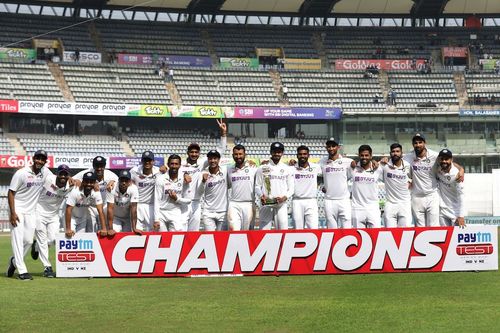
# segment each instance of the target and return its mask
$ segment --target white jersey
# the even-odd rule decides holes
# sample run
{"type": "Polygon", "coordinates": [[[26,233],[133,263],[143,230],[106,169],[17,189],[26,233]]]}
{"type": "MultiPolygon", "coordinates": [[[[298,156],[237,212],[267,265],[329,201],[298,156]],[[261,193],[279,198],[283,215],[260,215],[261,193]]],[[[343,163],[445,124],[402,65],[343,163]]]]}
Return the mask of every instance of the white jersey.
{"type": "MultiPolygon", "coordinates": [[[[118,177],[116,174],[109,170],[105,169],[104,172],[103,179],[100,181],[98,181],[100,191],[104,207],[105,205],[106,207],[107,201],[106,188],[109,182],[114,181],[115,183],[118,182],[118,177]]],[[[75,175],[73,178],[81,181],[83,179],[83,175],[88,172],[94,172],[95,174],[95,170],[92,168],[90,169],[84,170],[75,175]]]]}
{"type": "Polygon", "coordinates": [[[436,176],[439,183],[438,185],[440,200],[440,210],[446,217],[450,218],[465,217],[465,212],[463,183],[459,182],[456,180],[459,170],[452,164],[450,171],[446,173],[440,170],[438,171],[436,176]]]}
{"type": "Polygon", "coordinates": [[[230,189],[229,196],[229,201],[242,202],[254,202],[254,195],[255,175],[258,168],[254,166],[250,166],[247,162],[245,164],[241,169],[233,165],[227,168],[228,185],[230,189]]]}
{"type": "Polygon", "coordinates": [[[228,186],[227,175],[227,167],[223,166],[219,166],[219,171],[215,174],[210,174],[208,168],[201,173],[209,173],[207,181],[203,183],[200,176],[200,184],[199,184],[201,192],[205,194],[203,199],[205,212],[221,213],[227,211],[227,190],[228,186]]]}
{"type": "Polygon", "coordinates": [[[102,197],[99,192],[92,190],[88,196],[85,196],[84,191],[77,187],[75,187],[69,194],[66,201],[66,206],[73,206],[72,212],[72,216],[76,218],[82,218],[86,217],[90,213],[90,209],[94,208],[95,209],[97,205],[103,205],[102,197]]]}
{"type": "Polygon", "coordinates": [[[375,170],[371,169],[366,170],[360,166],[358,164],[352,171],[352,207],[355,209],[366,209],[378,207],[379,203],[378,192],[378,186],[377,182],[382,179],[383,170],[380,167],[375,170]]]}
{"type": "Polygon", "coordinates": [[[187,206],[191,201],[190,186],[184,182],[183,175],[179,171],[177,180],[172,180],[167,172],[166,174],[158,175],[156,179],[154,199],[155,218],[157,221],[160,214],[160,210],[176,211],[180,215],[183,208],[187,206]],[[169,197],[169,191],[174,191],[177,196],[177,200],[175,201],[169,197]]]}
{"type": "Polygon", "coordinates": [[[391,159],[387,164],[378,166],[383,169],[383,177],[385,186],[386,196],[387,201],[393,203],[409,202],[411,198],[409,187],[410,175],[410,165],[406,161],[402,160],[401,162],[401,166],[397,167],[393,163],[391,159]]]}
{"type": "Polygon", "coordinates": [[[11,180],[9,190],[14,191],[15,193],[14,201],[16,213],[34,213],[38,199],[43,187],[44,181],[48,175],[52,174],[48,168],[44,167],[41,170],[38,174],[34,173],[31,167],[27,166],[18,170],[17,170],[11,180]]]}
{"type": "Polygon", "coordinates": [[[281,162],[275,163],[270,159],[267,165],[261,165],[256,172],[255,191],[256,196],[260,198],[264,193],[268,198],[273,198],[285,196],[288,198],[292,198],[294,191],[293,169],[289,166],[281,162]],[[270,185],[270,194],[267,186],[265,185],[265,178],[269,179],[270,185]]]}
{"type": "Polygon", "coordinates": [[[139,203],[150,204],[154,203],[154,191],[157,174],[161,174],[159,168],[155,166],[152,167],[152,173],[148,175],[143,174],[143,165],[139,165],[130,169],[131,178],[135,185],[137,186],[139,194],[139,203]]]}
{"type": "Polygon", "coordinates": [[[294,179],[294,192],[293,199],[316,199],[317,195],[317,191],[318,183],[317,181],[318,175],[322,176],[322,170],[320,166],[313,163],[309,163],[308,167],[302,168],[298,164],[293,167],[294,173],[293,177],[294,179]]]}
{"type": "Polygon", "coordinates": [[[320,161],[323,177],[324,187],[326,191],[325,195],[325,199],[339,200],[349,198],[350,194],[348,186],[348,181],[351,176],[351,167],[352,159],[343,157],[342,156],[333,161],[326,157],[322,158],[320,161]]]}
{"type": "Polygon", "coordinates": [[[437,181],[435,175],[435,166],[438,154],[434,151],[427,149],[426,157],[421,158],[417,157],[414,151],[404,156],[404,161],[410,164],[412,183],[411,194],[415,196],[425,196],[437,191],[437,181]]]}
{"type": "Polygon", "coordinates": [[[107,203],[114,203],[114,208],[113,212],[116,217],[125,219],[130,217],[130,203],[137,203],[139,200],[139,192],[137,186],[133,184],[129,185],[125,193],[122,194],[119,189],[119,183],[116,184],[111,192],[107,192],[107,203]]]}
{"type": "Polygon", "coordinates": [[[37,213],[46,216],[50,216],[57,215],[60,207],[67,195],[72,191],[73,187],[67,182],[65,186],[61,188],[56,185],[57,176],[53,175],[48,175],[45,180],[43,185],[43,189],[38,200],[36,209],[37,213]]]}

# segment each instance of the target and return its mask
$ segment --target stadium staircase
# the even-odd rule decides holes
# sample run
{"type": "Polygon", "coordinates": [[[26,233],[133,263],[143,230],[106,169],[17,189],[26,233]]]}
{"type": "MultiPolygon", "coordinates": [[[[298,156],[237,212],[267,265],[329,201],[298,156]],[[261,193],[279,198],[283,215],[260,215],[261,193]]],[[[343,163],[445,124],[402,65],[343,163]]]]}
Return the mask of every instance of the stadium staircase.
{"type": "Polygon", "coordinates": [[[169,82],[165,84],[165,87],[168,92],[169,95],[174,104],[179,105],[183,104],[182,103],[182,100],[179,92],[174,82],[169,82]]]}
{"type": "Polygon", "coordinates": [[[382,90],[382,96],[384,101],[387,101],[388,93],[388,92],[390,88],[390,84],[387,72],[384,70],[380,70],[378,76],[378,78],[379,84],[382,90]]]}
{"type": "Polygon", "coordinates": [[[461,71],[457,72],[453,72],[453,78],[457,95],[457,98],[459,102],[459,106],[462,106],[468,103],[468,96],[465,79],[464,73],[461,71]]]}
{"type": "Polygon", "coordinates": [[[202,43],[207,47],[208,52],[213,64],[218,64],[219,60],[209,32],[206,30],[201,30],[202,43]]]}
{"type": "Polygon", "coordinates": [[[435,49],[431,51],[431,58],[433,62],[433,70],[436,71],[440,71],[444,70],[444,67],[442,63],[441,50],[439,49],[435,49]]]}
{"type": "Polygon", "coordinates": [[[269,70],[269,74],[272,80],[273,87],[276,94],[281,105],[284,106],[288,106],[290,105],[289,101],[282,98],[282,96],[281,92],[283,87],[283,85],[280,73],[276,70],[273,69],[269,70]]]}
{"type": "Polygon", "coordinates": [[[75,102],[75,99],[65,79],[63,72],[57,63],[48,62],[47,64],[50,72],[54,78],[63,96],[65,101],[70,102],[75,102]]]}
{"type": "Polygon", "coordinates": [[[129,139],[128,136],[123,135],[122,139],[120,142],[119,140],[120,146],[123,150],[126,156],[135,156],[134,152],[132,148],[129,143],[129,139]]]}
{"type": "Polygon", "coordinates": [[[313,47],[316,49],[319,56],[321,60],[322,66],[324,68],[330,68],[330,65],[328,60],[326,51],[325,47],[323,43],[323,39],[321,36],[321,32],[314,32],[311,39],[313,47]]]}
{"type": "Polygon", "coordinates": [[[15,154],[23,156],[27,154],[24,148],[19,141],[17,135],[14,133],[7,133],[5,131],[3,136],[8,139],[11,144],[15,149],[15,154]]]}
{"type": "Polygon", "coordinates": [[[94,21],[91,21],[88,27],[91,39],[95,45],[97,52],[101,53],[103,62],[109,62],[108,53],[104,47],[103,46],[101,38],[98,30],[97,29],[94,21]]]}

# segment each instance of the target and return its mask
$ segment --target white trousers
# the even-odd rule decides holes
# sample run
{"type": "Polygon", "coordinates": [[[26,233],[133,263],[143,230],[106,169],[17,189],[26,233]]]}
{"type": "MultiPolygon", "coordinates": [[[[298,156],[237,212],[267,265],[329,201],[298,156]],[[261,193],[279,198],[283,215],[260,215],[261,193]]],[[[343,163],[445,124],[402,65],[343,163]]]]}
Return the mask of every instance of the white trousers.
{"type": "Polygon", "coordinates": [[[327,223],[327,228],[331,229],[334,228],[352,228],[352,209],[350,199],[348,198],[336,200],[328,199],[325,198],[324,202],[324,206],[325,216],[327,223]]]}
{"type": "Polygon", "coordinates": [[[262,206],[259,211],[259,230],[270,230],[274,224],[275,229],[280,230],[288,230],[288,207],[286,203],[279,204],[281,205],[262,206]]]}
{"type": "Polygon", "coordinates": [[[352,208],[352,223],[355,228],[381,228],[381,222],[380,211],[377,206],[366,207],[362,209],[358,208],[352,208]]]}
{"type": "Polygon", "coordinates": [[[202,218],[203,223],[205,232],[206,231],[219,231],[224,230],[224,229],[226,222],[226,212],[214,212],[204,211],[202,218]]]}
{"type": "Polygon", "coordinates": [[[412,210],[413,216],[415,220],[415,226],[420,227],[435,227],[439,226],[439,195],[437,191],[428,195],[420,197],[418,196],[412,196],[412,210]]]}
{"type": "Polygon", "coordinates": [[[294,199],[292,203],[292,215],[295,225],[295,229],[318,229],[319,222],[318,203],[316,199],[313,198],[309,199],[294,199]]]}
{"type": "Polygon", "coordinates": [[[37,216],[35,234],[39,253],[39,257],[44,267],[52,266],[49,259],[49,245],[52,245],[54,243],[56,234],[59,229],[59,215],[51,216],[42,216],[37,216]]]}
{"type": "Polygon", "coordinates": [[[21,213],[17,213],[19,220],[16,227],[11,226],[11,243],[14,256],[14,263],[17,269],[19,274],[27,273],[27,269],[24,260],[25,255],[29,252],[32,244],[35,231],[36,223],[36,215],[33,213],[25,214],[21,213]]]}
{"type": "Polygon", "coordinates": [[[159,216],[155,218],[160,222],[160,231],[165,232],[163,231],[178,232],[188,231],[188,223],[186,219],[187,215],[180,213],[180,210],[160,210],[159,216]]]}
{"type": "Polygon", "coordinates": [[[384,213],[384,217],[385,227],[391,228],[400,227],[412,227],[412,220],[411,201],[410,200],[406,201],[393,203],[387,201],[385,204],[384,213]]]}
{"type": "Polygon", "coordinates": [[[124,218],[123,218],[115,216],[113,218],[113,229],[117,232],[130,232],[132,231],[130,217],[124,218]]]}
{"type": "Polygon", "coordinates": [[[136,227],[138,230],[145,231],[152,231],[153,229],[153,225],[155,217],[154,216],[154,205],[152,202],[151,204],[147,203],[138,203],[137,206],[137,222],[136,227]]]}
{"type": "Polygon", "coordinates": [[[228,221],[228,227],[230,231],[235,230],[233,231],[246,230],[250,230],[250,226],[253,226],[254,222],[255,212],[255,206],[253,202],[242,202],[230,201],[228,205],[227,219],[228,221]]]}
{"type": "Polygon", "coordinates": [[[90,217],[89,216],[85,216],[80,218],[72,217],[71,220],[71,230],[72,230],[76,233],[84,233],[88,232],[90,233],[94,232],[93,229],[93,223],[90,217]]]}
{"type": "Polygon", "coordinates": [[[188,216],[188,231],[198,231],[200,230],[201,210],[201,205],[199,200],[193,200],[189,206],[189,208],[187,212],[188,216]]]}

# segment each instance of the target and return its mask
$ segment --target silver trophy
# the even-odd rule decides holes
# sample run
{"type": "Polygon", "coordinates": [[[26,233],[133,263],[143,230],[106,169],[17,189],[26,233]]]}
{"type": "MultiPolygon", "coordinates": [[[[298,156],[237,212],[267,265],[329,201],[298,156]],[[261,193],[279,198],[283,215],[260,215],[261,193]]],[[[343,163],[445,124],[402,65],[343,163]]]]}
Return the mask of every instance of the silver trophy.
{"type": "Polygon", "coordinates": [[[270,177],[271,169],[269,166],[265,165],[261,167],[263,168],[262,169],[264,186],[267,193],[266,194],[266,198],[263,204],[266,205],[275,205],[278,203],[276,198],[272,198],[271,195],[271,181],[270,177]]]}

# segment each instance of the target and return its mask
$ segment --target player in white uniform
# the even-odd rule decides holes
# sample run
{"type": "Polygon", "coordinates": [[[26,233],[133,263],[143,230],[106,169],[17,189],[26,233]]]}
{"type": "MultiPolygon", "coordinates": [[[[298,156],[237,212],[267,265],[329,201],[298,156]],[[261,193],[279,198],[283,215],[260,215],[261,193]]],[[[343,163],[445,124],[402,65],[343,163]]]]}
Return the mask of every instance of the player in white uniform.
{"type": "Polygon", "coordinates": [[[82,182],[79,187],[75,187],[68,195],[66,200],[65,219],[65,231],[66,237],[71,238],[76,233],[93,232],[94,230],[92,215],[97,213],[100,229],[98,231],[101,236],[112,235],[115,233],[112,227],[108,230],[108,228],[103,210],[103,203],[101,193],[94,189],[97,179],[96,175],[92,172],[86,172],[82,178],[82,182]]]}
{"type": "Polygon", "coordinates": [[[399,143],[395,143],[390,146],[390,160],[386,163],[381,163],[380,166],[382,168],[386,194],[386,201],[384,209],[384,218],[385,226],[390,228],[397,227],[410,227],[412,224],[411,201],[410,188],[411,183],[410,174],[411,172],[409,163],[404,161],[402,157],[402,147],[399,143]]]}
{"type": "Polygon", "coordinates": [[[11,236],[11,242],[13,254],[9,261],[9,266],[6,275],[12,277],[17,267],[19,280],[32,280],[32,276],[28,272],[24,260],[24,256],[28,253],[33,242],[36,224],[36,204],[43,187],[44,182],[46,178],[51,172],[45,166],[47,158],[47,153],[43,150],[39,150],[34,153],[33,166],[27,166],[16,171],[10,183],[8,194],[8,201],[10,212],[11,236]]]}
{"type": "Polygon", "coordinates": [[[192,196],[190,192],[190,186],[184,180],[183,175],[179,173],[181,162],[180,156],[174,154],[169,156],[167,163],[168,169],[168,173],[158,175],[156,179],[154,199],[155,219],[153,230],[158,231],[188,231],[188,217],[187,213],[192,196]]]}
{"type": "Polygon", "coordinates": [[[139,200],[137,204],[137,224],[136,226],[137,230],[150,231],[153,229],[154,217],[154,193],[156,178],[161,174],[159,168],[154,165],[154,154],[150,151],[145,151],[142,155],[141,164],[135,167],[130,170],[132,180],[138,189],[139,195],[139,200]]]}
{"type": "Polygon", "coordinates": [[[341,156],[339,153],[340,146],[334,138],[330,138],[326,143],[326,149],[329,155],[320,160],[320,165],[322,170],[324,186],[323,191],[325,194],[324,199],[324,210],[328,228],[352,228],[351,221],[352,220],[350,194],[348,186],[348,181],[350,177],[351,164],[354,160],[341,156]]]}
{"type": "Polygon", "coordinates": [[[256,167],[245,160],[246,156],[244,145],[236,145],[233,149],[232,154],[235,164],[227,168],[228,186],[230,190],[228,194],[229,198],[227,217],[229,230],[249,230],[253,228],[255,213],[255,198],[254,191],[256,167]]]}
{"type": "Polygon", "coordinates": [[[443,149],[438,153],[439,167],[437,174],[440,202],[440,226],[450,226],[457,225],[462,227],[466,224],[464,218],[465,212],[463,183],[457,181],[457,176],[459,172],[458,168],[453,165],[453,156],[451,151],[447,149],[443,149]]]}
{"type": "Polygon", "coordinates": [[[295,229],[317,229],[319,223],[317,194],[318,182],[318,176],[322,176],[322,171],[319,165],[309,162],[309,148],[305,146],[299,146],[297,149],[297,164],[294,168],[294,190],[292,206],[292,214],[295,225],[295,229]]]}
{"type": "Polygon", "coordinates": [[[36,206],[36,215],[37,213],[35,234],[38,247],[40,259],[44,267],[44,271],[43,275],[46,277],[55,277],[49,258],[49,245],[54,243],[56,234],[58,231],[60,222],[58,212],[61,205],[67,196],[73,188],[68,181],[70,174],[70,168],[65,164],[58,166],[56,175],[49,174],[45,180],[43,185],[43,189],[36,206]]]}
{"type": "MultiPolygon", "coordinates": [[[[436,163],[438,153],[427,148],[425,138],[422,134],[417,133],[412,139],[412,143],[414,151],[404,156],[405,162],[409,163],[411,168],[411,176],[412,180],[411,193],[412,211],[416,226],[439,226],[439,196],[437,188],[437,180],[435,175],[437,167],[436,163]]],[[[463,169],[455,164],[460,169],[458,177],[463,182],[463,169]]]]}
{"type": "Polygon", "coordinates": [[[293,169],[287,165],[280,161],[284,152],[284,145],[279,142],[273,142],[270,149],[271,157],[269,164],[261,165],[256,172],[255,185],[255,196],[260,199],[261,207],[259,210],[259,227],[262,231],[272,229],[273,223],[276,230],[288,230],[288,212],[287,199],[292,198],[294,191],[293,169]]]}
{"type": "Polygon", "coordinates": [[[117,232],[133,232],[138,234],[142,233],[136,229],[137,221],[137,205],[139,198],[139,194],[137,186],[131,182],[131,173],[127,170],[121,170],[118,176],[118,182],[114,187],[112,191],[107,193],[107,214],[108,224],[117,232]]]}
{"type": "MultiPolygon", "coordinates": [[[[116,174],[109,170],[105,169],[106,163],[106,159],[101,156],[96,156],[93,160],[93,168],[82,171],[75,175],[73,179],[82,180],[85,173],[91,172],[95,174],[101,195],[103,206],[104,216],[106,216],[107,210],[107,196],[106,191],[111,191],[115,183],[119,180],[116,174]]],[[[98,215],[96,209],[91,209],[91,217],[92,221],[93,231],[96,232],[100,229],[98,225],[98,215]]]]}
{"type": "MultiPolygon", "coordinates": [[[[208,163],[206,159],[200,159],[200,146],[196,143],[192,143],[188,146],[187,153],[188,156],[185,163],[181,165],[180,173],[187,175],[186,179],[189,179],[190,192],[193,196],[188,212],[188,231],[199,231],[200,227],[201,210],[200,201],[201,195],[198,190],[200,179],[201,171],[207,167],[208,163]]],[[[227,144],[227,125],[222,120],[216,119],[221,132],[220,146],[216,148],[222,156],[225,152],[227,144]]]]}
{"type": "Polygon", "coordinates": [[[219,165],[221,155],[218,151],[212,150],[207,153],[208,167],[202,171],[200,184],[199,185],[199,190],[203,195],[203,201],[204,207],[202,215],[202,221],[205,231],[223,230],[226,226],[226,217],[228,200],[227,193],[228,184],[227,175],[227,168],[219,165]]]}
{"type": "Polygon", "coordinates": [[[382,179],[382,168],[379,167],[375,169],[372,160],[372,150],[370,146],[366,145],[361,145],[358,150],[358,156],[360,160],[352,170],[352,223],[355,228],[381,228],[381,223],[378,193],[378,186],[377,182],[382,179]]]}

